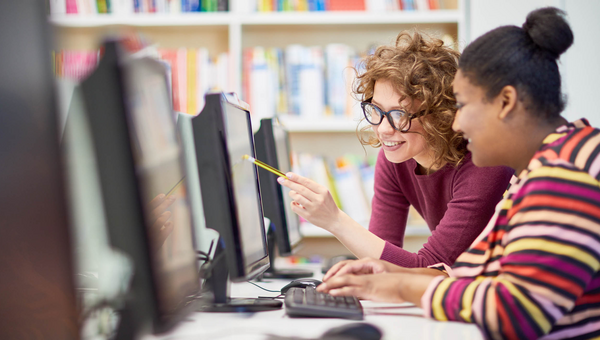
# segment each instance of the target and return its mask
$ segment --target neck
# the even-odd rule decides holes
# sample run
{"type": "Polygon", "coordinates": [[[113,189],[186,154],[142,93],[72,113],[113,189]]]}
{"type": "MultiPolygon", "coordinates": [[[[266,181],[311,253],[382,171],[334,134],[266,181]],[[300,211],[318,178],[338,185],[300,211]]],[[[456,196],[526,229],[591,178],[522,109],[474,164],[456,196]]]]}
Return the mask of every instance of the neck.
{"type": "Polygon", "coordinates": [[[429,152],[426,156],[416,157],[412,158],[417,162],[417,168],[418,174],[423,175],[431,174],[439,170],[445,166],[445,161],[443,164],[436,166],[433,165],[434,161],[434,157],[433,152],[429,152]]]}
{"type": "Polygon", "coordinates": [[[559,127],[567,122],[564,118],[561,117],[550,123],[541,124],[537,121],[522,126],[522,137],[515,146],[515,150],[519,150],[518,152],[514,152],[514,159],[509,166],[514,169],[517,176],[525,169],[526,169],[529,163],[535,154],[541,147],[545,138],[559,127]]]}

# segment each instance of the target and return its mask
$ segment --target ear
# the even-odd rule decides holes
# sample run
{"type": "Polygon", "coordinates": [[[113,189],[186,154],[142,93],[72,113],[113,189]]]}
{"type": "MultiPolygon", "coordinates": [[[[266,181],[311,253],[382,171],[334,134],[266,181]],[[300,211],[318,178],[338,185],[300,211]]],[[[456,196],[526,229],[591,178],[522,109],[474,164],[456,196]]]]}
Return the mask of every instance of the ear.
{"type": "Polygon", "coordinates": [[[506,119],[509,115],[514,109],[516,107],[518,98],[516,89],[512,86],[508,85],[502,89],[497,97],[499,101],[501,108],[500,112],[498,114],[498,118],[502,120],[506,119]]]}

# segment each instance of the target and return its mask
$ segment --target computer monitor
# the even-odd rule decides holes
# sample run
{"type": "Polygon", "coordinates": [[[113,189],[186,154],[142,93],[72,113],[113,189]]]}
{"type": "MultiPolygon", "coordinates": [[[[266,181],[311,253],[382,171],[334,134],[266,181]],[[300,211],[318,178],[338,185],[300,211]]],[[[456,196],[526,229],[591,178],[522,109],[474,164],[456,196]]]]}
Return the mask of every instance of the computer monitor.
{"type": "MultiPolygon", "coordinates": [[[[193,132],[192,120],[195,116],[189,114],[177,112],[177,130],[181,140],[184,158],[186,182],[190,206],[191,208],[194,231],[196,250],[207,259],[214,257],[214,253],[219,236],[218,232],[212,229],[206,227],[204,212],[202,204],[202,200],[196,155],[193,132]]],[[[202,266],[202,260],[197,263],[202,266]]]]}
{"type": "MultiPolygon", "coordinates": [[[[289,195],[290,189],[277,184],[277,176],[259,167],[259,176],[265,217],[269,218],[271,222],[267,235],[270,259],[274,262],[276,244],[280,256],[291,255],[294,247],[298,245],[302,238],[300,231],[300,223],[298,215],[292,211],[291,206],[292,199],[289,195]]],[[[261,119],[259,130],[255,133],[256,153],[258,159],[280,170],[284,173],[291,171],[290,150],[288,132],[271,118],[261,119]]],[[[296,269],[276,269],[272,262],[270,267],[264,274],[265,278],[297,278],[314,276],[312,271],[296,269]]]]}
{"type": "Polygon", "coordinates": [[[67,203],[64,185],[64,170],[59,149],[57,106],[50,59],[51,43],[51,32],[43,6],[38,0],[6,0],[0,2],[0,47],[0,133],[0,177],[2,221],[0,231],[0,339],[79,339],[78,313],[76,303],[67,203]]]}
{"type": "Polygon", "coordinates": [[[111,245],[131,256],[134,264],[134,272],[130,290],[124,302],[116,339],[133,339],[147,332],[161,333],[168,330],[192,310],[191,302],[199,290],[199,281],[193,244],[191,218],[186,196],[181,159],[181,149],[175,133],[175,121],[168,95],[165,68],[158,62],[149,58],[133,59],[125,54],[118,41],[110,41],[104,44],[104,53],[96,70],[81,84],[81,88],[93,140],[111,245]]]}
{"type": "Polygon", "coordinates": [[[205,106],[199,115],[192,120],[198,168],[206,226],[219,232],[220,236],[211,270],[207,279],[207,303],[204,310],[223,311],[250,311],[281,308],[281,301],[269,299],[231,299],[228,295],[228,276],[231,281],[244,281],[252,279],[263,273],[271,265],[268,252],[258,176],[256,166],[243,158],[244,154],[255,158],[255,152],[249,112],[229,102],[223,94],[206,94],[205,99],[205,106]]]}

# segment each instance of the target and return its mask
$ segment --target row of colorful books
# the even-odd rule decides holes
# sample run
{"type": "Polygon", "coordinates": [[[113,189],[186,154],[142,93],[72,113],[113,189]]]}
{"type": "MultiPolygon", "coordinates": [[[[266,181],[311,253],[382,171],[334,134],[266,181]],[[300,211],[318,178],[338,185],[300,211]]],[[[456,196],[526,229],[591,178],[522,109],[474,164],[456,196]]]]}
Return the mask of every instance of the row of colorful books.
{"type": "MultiPolygon", "coordinates": [[[[173,109],[180,112],[191,114],[196,114],[204,107],[204,95],[211,91],[220,91],[231,92],[232,88],[230,80],[230,69],[228,53],[222,53],[215,56],[210,56],[208,50],[204,48],[196,49],[178,48],[180,49],[159,49],[148,54],[163,61],[168,73],[171,88],[173,109]]],[[[64,50],[52,53],[53,62],[55,75],[59,78],[67,78],[79,82],[90,74],[97,67],[100,51],[74,51],[64,50]]]]}
{"type": "Polygon", "coordinates": [[[165,62],[169,71],[171,83],[173,110],[190,114],[197,114],[204,106],[204,96],[207,92],[218,91],[231,92],[232,88],[230,78],[230,62],[228,53],[221,53],[215,56],[210,56],[208,50],[204,48],[196,49],[181,48],[177,49],[158,49],[158,57],[165,62]]]}
{"type": "Polygon", "coordinates": [[[65,50],[61,51],[53,51],[51,56],[52,58],[53,71],[57,78],[66,78],[74,80],[78,82],[86,77],[96,68],[99,58],[99,51],[76,51],[65,50]]]}
{"type": "Polygon", "coordinates": [[[420,10],[457,9],[457,0],[246,0],[240,2],[240,11],[251,12],[297,11],[374,11],[378,12],[383,11],[398,11],[402,10],[407,11],[420,10]]]}
{"type": "Polygon", "coordinates": [[[350,118],[358,118],[362,116],[359,103],[353,96],[351,91],[356,75],[361,72],[361,57],[349,46],[342,44],[329,44],[324,47],[316,46],[289,45],[285,49],[256,47],[248,48],[243,51],[242,72],[242,99],[250,104],[254,116],[258,118],[271,117],[277,114],[289,114],[308,119],[330,116],[350,118]]]}
{"type": "Polygon", "coordinates": [[[123,15],[135,13],[171,13],[175,14],[185,12],[206,12],[229,11],[229,0],[47,0],[49,10],[52,15],[72,14],[76,15],[107,14],[112,14],[123,15]]]}

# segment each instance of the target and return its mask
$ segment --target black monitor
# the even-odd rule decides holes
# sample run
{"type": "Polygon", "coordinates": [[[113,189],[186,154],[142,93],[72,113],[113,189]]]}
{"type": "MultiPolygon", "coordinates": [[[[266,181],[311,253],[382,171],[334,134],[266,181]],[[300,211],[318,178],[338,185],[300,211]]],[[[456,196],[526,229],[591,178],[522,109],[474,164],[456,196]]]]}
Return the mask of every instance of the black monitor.
{"type": "Polygon", "coordinates": [[[0,135],[0,181],[2,214],[0,232],[0,339],[79,339],[79,327],[74,284],[73,267],[64,174],[59,147],[57,107],[50,58],[51,36],[43,4],[33,0],[5,0],[0,2],[0,47],[0,135]]]}
{"type": "Polygon", "coordinates": [[[104,53],[96,70],[81,84],[81,88],[93,140],[110,242],[114,247],[123,251],[134,261],[134,272],[130,290],[125,299],[116,339],[134,339],[147,332],[161,333],[168,330],[192,310],[192,301],[200,288],[192,235],[191,218],[185,190],[180,145],[176,136],[174,115],[169,100],[165,68],[158,62],[149,58],[133,59],[122,50],[119,41],[111,41],[104,44],[104,53]]]}
{"type": "MultiPolygon", "coordinates": [[[[270,258],[274,261],[276,243],[279,255],[284,256],[292,254],[293,248],[299,244],[302,238],[300,231],[300,221],[298,215],[292,211],[291,206],[292,200],[289,194],[290,189],[277,184],[277,176],[259,167],[259,176],[265,217],[269,218],[271,222],[267,235],[270,258]]],[[[259,130],[254,135],[255,139],[257,159],[286,173],[291,171],[290,150],[288,132],[271,118],[261,119],[259,130]]],[[[271,278],[297,278],[313,276],[313,272],[299,269],[277,269],[273,265],[264,273],[264,277],[271,278]]]]}
{"type": "Polygon", "coordinates": [[[228,282],[251,280],[264,272],[270,265],[258,177],[256,166],[243,158],[244,154],[255,158],[255,152],[249,111],[227,101],[226,97],[221,93],[205,95],[205,107],[192,122],[206,227],[219,231],[220,237],[211,270],[207,278],[206,305],[204,310],[221,311],[251,311],[280,308],[281,301],[267,299],[231,299],[228,295],[228,282]]]}

